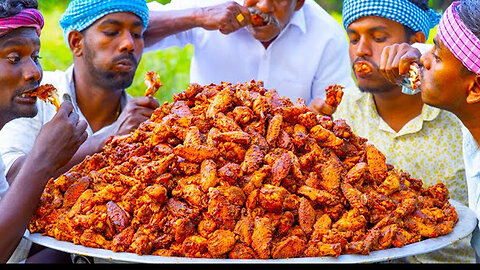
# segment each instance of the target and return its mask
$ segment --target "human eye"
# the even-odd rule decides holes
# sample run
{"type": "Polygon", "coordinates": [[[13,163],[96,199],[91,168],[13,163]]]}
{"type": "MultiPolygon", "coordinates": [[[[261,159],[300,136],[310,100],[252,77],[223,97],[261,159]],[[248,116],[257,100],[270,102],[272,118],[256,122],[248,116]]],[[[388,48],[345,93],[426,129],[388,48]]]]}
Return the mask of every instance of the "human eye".
{"type": "Polygon", "coordinates": [[[7,55],[6,59],[12,64],[17,64],[21,60],[19,55],[16,53],[11,53],[7,55]]]}
{"type": "Polygon", "coordinates": [[[34,62],[39,63],[39,60],[43,58],[41,57],[37,54],[33,54],[35,55],[32,55],[32,60],[33,58],[34,62]]]}

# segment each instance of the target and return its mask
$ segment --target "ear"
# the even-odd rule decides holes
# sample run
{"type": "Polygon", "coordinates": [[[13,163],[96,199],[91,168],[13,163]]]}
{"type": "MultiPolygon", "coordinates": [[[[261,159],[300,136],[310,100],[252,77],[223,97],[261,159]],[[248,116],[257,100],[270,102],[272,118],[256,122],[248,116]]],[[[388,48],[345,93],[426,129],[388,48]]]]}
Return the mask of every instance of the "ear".
{"type": "Polygon", "coordinates": [[[425,43],[426,41],[426,37],[424,33],[420,31],[419,31],[410,37],[410,44],[417,43],[425,43]]]}
{"type": "Polygon", "coordinates": [[[468,91],[468,95],[466,100],[468,104],[471,104],[480,102],[480,75],[478,74],[476,74],[474,79],[472,83],[470,85],[468,91]]]}
{"type": "Polygon", "coordinates": [[[83,48],[84,38],[83,34],[78,31],[73,30],[73,31],[70,32],[68,36],[68,44],[73,55],[77,57],[80,57],[83,53],[83,48]]]}
{"type": "Polygon", "coordinates": [[[305,0],[297,0],[296,6],[295,7],[295,11],[297,11],[301,8],[302,8],[305,2],[305,0]]]}

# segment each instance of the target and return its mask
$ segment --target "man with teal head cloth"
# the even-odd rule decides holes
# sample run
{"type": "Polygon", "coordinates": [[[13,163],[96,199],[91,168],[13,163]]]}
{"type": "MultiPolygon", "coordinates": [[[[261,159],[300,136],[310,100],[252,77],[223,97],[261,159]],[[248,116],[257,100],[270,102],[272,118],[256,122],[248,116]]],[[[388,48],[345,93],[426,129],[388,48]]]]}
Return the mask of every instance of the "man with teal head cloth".
{"type": "MultiPolygon", "coordinates": [[[[57,176],[79,163],[87,156],[100,151],[107,139],[114,135],[126,134],[137,128],[140,123],[148,119],[159,104],[155,98],[149,97],[133,98],[127,94],[125,89],[131,85],[144,48],[143,34],[148,25],[149,15],[146,0],[72,0],[59,20],[66,41],[73,55],[73,64],[65,71],[45,71],[41,84],[52,84],[57,88],[61,99],[72,101],[75,111],[79,114],[80,118],[88,123],[87,132],[89,136],[69,163],[57,171],[57,176]]],[[[0,152],[6,166],[7,180],[12,181],[30,152],[34,141],[41,127],[53,117],[55,110],[53,106],[42,101],[37,101],[38,113],[36,117],[27,119],[23,118],[12,121],[2,129],[0,136],[0,152]]]]}

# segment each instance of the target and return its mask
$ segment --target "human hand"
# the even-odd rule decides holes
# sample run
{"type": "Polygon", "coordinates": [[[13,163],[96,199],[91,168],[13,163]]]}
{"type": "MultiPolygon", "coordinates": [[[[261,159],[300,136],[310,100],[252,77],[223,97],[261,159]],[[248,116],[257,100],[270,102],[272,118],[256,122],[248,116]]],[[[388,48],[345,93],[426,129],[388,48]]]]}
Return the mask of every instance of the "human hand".
{"type": "Polygon", "coordinates": [[[421,55],[421,52],[417,49],[406,43],[396,44],[385,47],[382,52],[381,57],[379,68],[383,76],[393,84],[400,84],[404,77],[409,75],[408,74],[412,63],[419,63],[421,55]]]}
{"type": "Polygon", "coordinates": [[[332,106],[327,104],[324,99],[318,98],[314,98],[308,106],[308,109],[315,113],[330,116],[335,112],[336,108],[332,106]]]}
{"type": "Polygon", "coordinates": [[[52,120],[45,124],[41,129],[36,139],[30,155],[34,156],[40,165],[42,164],[46,167],[55,170],[59,169],[69,161],[78,149],[80,145],[84,143],[88,136],[86,132],[87,124],[84,120],[79,120],[79,115],[73,111],[73,104],[69,101],[65,101],[61,105],[52,120]]]}
{"type": "Polygon", "coordinates": [[[120,115],[117,121],[117,128],[114,135],[118,136],[121,135],[125,135],[136,129],[143,122],[149,119],[155,109],[159,107],[159,101],[153,97],[141,97],[135,98],[129,101],[120,115]]]}
{"type": "Polygon", "coordinates": [[[250,13],[247,8],[242,6],[237,3],[232,1],[213,6],[202,8],[201,16],[199,20],[203,28],[207,30],[218,30],[224,34],[228,34],[236,31],[250,24],[250,13]]]}

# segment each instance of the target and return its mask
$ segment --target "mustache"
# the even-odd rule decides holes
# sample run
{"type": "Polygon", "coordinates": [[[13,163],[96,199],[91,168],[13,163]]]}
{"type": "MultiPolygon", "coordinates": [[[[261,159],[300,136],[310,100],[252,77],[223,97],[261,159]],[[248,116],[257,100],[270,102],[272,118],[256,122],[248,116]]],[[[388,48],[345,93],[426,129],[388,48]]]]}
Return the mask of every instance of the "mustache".
{"type": "Polygon", "coordinates": [[[136,66],[138,65],[138,61],[133,54],[129,53],[125,53],[125,54],[120,55],[111,60],[113,64],[114,64],[118,62],[126,60],[130,61],[136,66]]]}
{"type": "Polygon", "coordinates": [[[258,8],[254,7],[249,7],[248,9],[250,13],[260,16],[266,24],[271,25],[275,24],[276,25],[280,25],[280,23],[277,18],[272,15],[273,14],[265,13],[261,12],[258,8]]]}
{"type": "Polygon", "coordinates": [[[16,89],[15,94],[16,95],[20,95],[28,91],[34,90],[40,86],[40,82],[38,81],[27,86],[20,88],[16,89]]]}
{"type": "Polygon", "coordinates": [[[374,69],[378,71],[379,70],[379,66],[375,63],[369,59],[363,57],[359,57],[356,59],[355,60],[352,65],[352,69],[353,69],[355,65],[359,62],[366,62],[370,63],[373,67],[374,69]]]}

